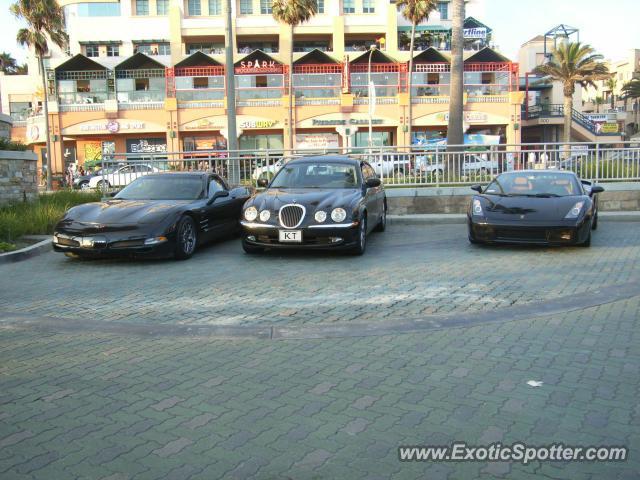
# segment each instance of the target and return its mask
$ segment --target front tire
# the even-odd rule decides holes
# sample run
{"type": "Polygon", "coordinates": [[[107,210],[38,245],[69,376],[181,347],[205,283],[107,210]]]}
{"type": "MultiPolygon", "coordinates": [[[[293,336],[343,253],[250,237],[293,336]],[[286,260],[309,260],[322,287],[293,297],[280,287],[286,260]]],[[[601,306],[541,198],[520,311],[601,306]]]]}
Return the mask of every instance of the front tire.
{"type": "Polygon", "coordinates": [[[592,222],[592,230],[597,230],[598,224],[598,214],[596,213],[592,222]]]}
{"type": "Polygon", "coordinates": [[[193,219],[189,216],[184,216],[178,223],[176,231],[176,242],[175,253],[174,255],[177,260],[184,260],[190,258],[195,251],[197,244],[197,228],[193,219]]]}
{"type": "Polygon", "coordinates": [[[360,256],[364,254],[366,249],[367,225],[367,220],[366,215],[363,215],[360,224],[358,231],[358,238],[356,247],[352,249],[352,254],[357,255],[355,256],[360,256]]]}
{"type": "Polygon", "coordinates": [[[385,202],[383,205],[383,212],[380,221],[376,227],[376,231],[379,232],[383,232],[386,230],[387,218],[387,206],[385,202]]]}
{"type": "Polygon", "coordinates": [[[591,231],[590,229],[587,238],[583,243],[579,244],[580,247],[584,247],[587,248],[591,246],[591,231]]]}

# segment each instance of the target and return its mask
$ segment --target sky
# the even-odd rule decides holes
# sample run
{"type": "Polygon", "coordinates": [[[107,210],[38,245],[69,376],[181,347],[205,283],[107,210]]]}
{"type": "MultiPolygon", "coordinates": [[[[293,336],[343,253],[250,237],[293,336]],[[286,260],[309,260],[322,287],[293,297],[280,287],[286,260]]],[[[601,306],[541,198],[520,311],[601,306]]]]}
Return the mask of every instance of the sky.
{"type": "MultiPolygon", "coordinates": [[[[640,0],[542,0],[471,0],[467,10],[468,15],[472,15],[493,29],[495,42],[503,54],[517,62],[519,46],[535,36],[543,34],[562,23],[580,29],[580,41],[590,44],[608,59],[615,60],[625,58],[630,48],[640,48],[640,29],[637,22],[640,17],[640,0]]],[[[20,24],[7,10],[14,0],[0,0],[0,52],[5,51],[10,52],[20,63],[26,59],[26,51],[16,45],[15,36],[20,24]]]]}

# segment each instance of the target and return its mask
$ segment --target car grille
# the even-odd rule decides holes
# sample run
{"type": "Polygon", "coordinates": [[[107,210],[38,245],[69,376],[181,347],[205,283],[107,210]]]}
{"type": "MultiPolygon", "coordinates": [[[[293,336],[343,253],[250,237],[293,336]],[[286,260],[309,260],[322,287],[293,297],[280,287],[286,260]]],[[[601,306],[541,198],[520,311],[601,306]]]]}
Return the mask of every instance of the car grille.
{"type": "Polygon", "coordinates": [[[300,205],[285,205],[280,209],[279,214],[279,221],[282,226],[286,228],[294,228],[300,225],[304,217],[305,213],[305,208],[300,205]]]}
{"type": "Polygon", "coordinates": [[[80,246],[80,243],[76,240],[69,238],[58,236],[57,240],[59,245],[67,246],[76,247],[80,246]]]}
{"type": "Polygon", "coordinates": [[[494,231],[497,239],[510,240],[547,241],[547,233],[545,229],[535,228],[499,228],[494,231]]]}

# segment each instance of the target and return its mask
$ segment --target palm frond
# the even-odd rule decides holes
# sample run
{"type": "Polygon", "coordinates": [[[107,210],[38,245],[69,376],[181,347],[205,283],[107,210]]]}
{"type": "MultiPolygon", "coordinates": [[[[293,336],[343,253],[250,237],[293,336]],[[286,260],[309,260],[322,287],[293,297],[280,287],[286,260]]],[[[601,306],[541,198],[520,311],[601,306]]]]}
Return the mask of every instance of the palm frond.
{"type": "Polygon", "coordinates": [[[274,0],[272,4],[272,16],[279,22],[292,26],[296,26],[306,22],[314,16],[317,12],[317,4],[316,0],[274,0]]]}

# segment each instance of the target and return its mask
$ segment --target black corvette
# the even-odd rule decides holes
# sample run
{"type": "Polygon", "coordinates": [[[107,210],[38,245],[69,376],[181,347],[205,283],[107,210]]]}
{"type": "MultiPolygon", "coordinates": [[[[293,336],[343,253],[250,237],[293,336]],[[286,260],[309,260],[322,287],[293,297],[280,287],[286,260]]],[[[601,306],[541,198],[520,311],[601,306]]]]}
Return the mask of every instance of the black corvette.
{"type": "Polygon", "coordinates": [[[212,173],[191,172],[187,173],[167,173],[148,175],[138,178],[106,202],[83,204],[70,209],[56,226],[53,238],[54,250],[77,256],[135,255],[172,256],[178,259],[190,258],[199,244],[239,231],[238,220],[243,205],[253,192],[252,188],[240,187],[231,189],[223,179],[212,173]]]}
{"type": "MultiPolygon", "coordinates": [[[[243,247],[247,253],[256,253],[269,248],[347,249],[356,254],[361,254],[365,251],[367,234],[374,229],[384,230],[386,225],[386,196],[380,180],[369,163],[344,156],[314,156],[291,160],[279,171],[265,190],[247,201],[242,211],[243,247]]],[[[266,180],[260,180],[259,186],[267,186],[266,180]]]]}
{"type": "Polygon", "coordinates": [[[470,243],[528,243],[550,245],[576,245],[589,246],[591,241],[591,230],[597,228],[597,199],[596,194],[605,190],[600,186],[592,185],[588,182],[581,182],[574,173],[554,170],[535,170],[504,173],[495,178],[486,188],[475,186],[471,188],[478,192],[472,199],[468,211],[468,234],[470,243]]]}

